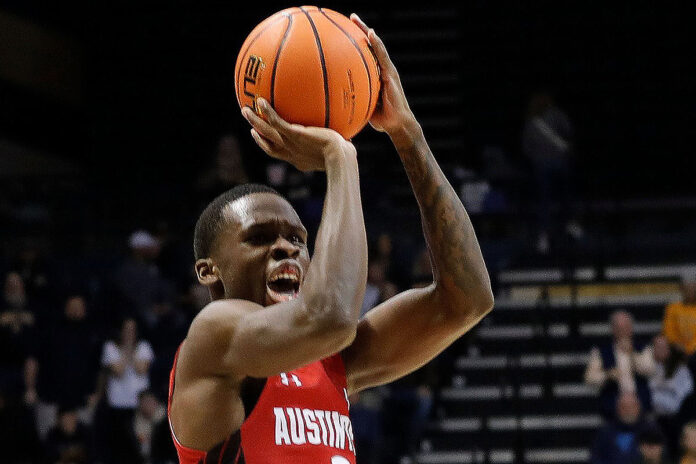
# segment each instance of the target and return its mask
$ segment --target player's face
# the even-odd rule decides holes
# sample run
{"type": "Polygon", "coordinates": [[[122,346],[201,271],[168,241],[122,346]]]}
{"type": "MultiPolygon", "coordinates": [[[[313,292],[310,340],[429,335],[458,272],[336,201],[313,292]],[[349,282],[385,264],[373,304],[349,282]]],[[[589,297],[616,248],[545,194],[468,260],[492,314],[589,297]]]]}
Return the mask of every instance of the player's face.
{"type": "Polygon", "coordinates": [[[226,224],[219,234],[217,239],[213,258],[219,269],[224,290],[225,298],[236,298],[249,300],[265,306],[293,299],[298,294],[310,260],[306,244],[307,240],[307,233],[294,209],[287,201],[277,195],[268,193],[254,193],[241,198],[228,205],[223,212],[226,224]]]}

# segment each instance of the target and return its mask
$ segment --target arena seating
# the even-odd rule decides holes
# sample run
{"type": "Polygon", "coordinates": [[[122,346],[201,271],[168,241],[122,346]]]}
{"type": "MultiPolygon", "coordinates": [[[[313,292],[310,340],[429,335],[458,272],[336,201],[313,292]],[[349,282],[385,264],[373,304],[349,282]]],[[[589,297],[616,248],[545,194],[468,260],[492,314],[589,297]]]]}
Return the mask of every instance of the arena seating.
{"type": "Polygon", "coordinates": [[[583,384],[583,373],[590,348],[610,338],[609,314],[616,309],[626,309],[635,316],[635,334],[638,342],[646,343],[660,331],[664,305],[679,297],[678,277],[691,266],[612,266],[601,269],[532,269],[503,271],[498,276],[499,286],[495,308],[469,337],[468,343],[457,346],[458,352],[454,353],[451,384],[439,390],[435,418],[422,442],[418,463],[427,464],[464,463],[575,463],[588,461],[593,437],[602,422],[595,390],[583,384]]]}

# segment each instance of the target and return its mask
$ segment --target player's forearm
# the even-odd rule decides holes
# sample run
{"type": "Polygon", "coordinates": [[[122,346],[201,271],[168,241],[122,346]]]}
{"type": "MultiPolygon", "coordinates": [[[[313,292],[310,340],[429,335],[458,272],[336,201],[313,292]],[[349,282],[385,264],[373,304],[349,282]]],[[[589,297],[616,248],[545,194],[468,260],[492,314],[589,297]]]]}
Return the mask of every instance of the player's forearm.
{"type": "Polygon", "coordinates": [[[316,238],[314,255],[303,288],[304,297],[308,310],[316,315],[325,316],[341,325],[348,326],[354,332],[357,322],[366,284],[367,252],[365,229],[360,196],[357,161],[354,149],[349,150],[337,150],[326,159],[327,190],[321,224],[316,238]]]}
{"type": "Polygon", "coordinates": [[[426,242],[430,251],[436,290],[440,296],[463,311],[487,312],[492,307],[493,301],[489,278],[473,226],[463,205],[437,163],[427,144],[421,128],[415,120],[411,120],[406,124],[390,135],[403,163],[420,209],[426,242]]]}

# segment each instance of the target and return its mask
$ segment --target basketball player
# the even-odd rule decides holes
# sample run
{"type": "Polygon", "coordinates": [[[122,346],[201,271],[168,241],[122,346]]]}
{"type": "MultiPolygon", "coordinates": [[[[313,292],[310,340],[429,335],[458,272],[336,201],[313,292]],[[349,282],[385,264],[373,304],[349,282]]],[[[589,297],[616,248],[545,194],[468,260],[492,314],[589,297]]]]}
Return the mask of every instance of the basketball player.
{"type": "Polygon", "coordinates": [[[367,34],[381,69],[382,99],[370,122],[376,129],[388,133],[404,165],[418,202],[433,268],[434,282],[426,288],[407,291],[377,306],[358,322],[358,317],[365,288],[367,255],[355,147],[332,130],[285,123],[264,100],[258,100],[262,118],[246,107],[242,114],[251,123],[254,140],[270,156],[288,161],[301,170],[325,170],[328,182],[324,209],[311,264],[307,249],[307,233],[290,203],[269,188],[256,185],[239,186],[215,199],[202,214],[196,226],[194,242],[197,279],[209,288],[213,301],[196,316],[174,362],[170,382],[169,419],[181,464],[205,463],[264,464],[276,463],[355,464],[355,447],[349,415],[348,395],[366,388],[388,383],[421,367],[475,325],[493,306],[489,279],[472,225],[458,197],[439,168],[408,105],[397,72],[378,36],[353,14],[352,18],[367,34]]]}

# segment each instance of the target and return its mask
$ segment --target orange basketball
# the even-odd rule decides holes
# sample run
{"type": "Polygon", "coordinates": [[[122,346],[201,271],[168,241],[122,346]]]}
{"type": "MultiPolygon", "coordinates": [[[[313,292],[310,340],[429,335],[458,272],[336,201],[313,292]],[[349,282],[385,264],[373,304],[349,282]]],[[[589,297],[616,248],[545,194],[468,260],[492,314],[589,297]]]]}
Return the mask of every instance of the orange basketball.
{"type": "Polygon", "coordinates": [[[282,117],[290,122],[311,126],[328,127],[337,131],[347,139],[351,138],[365,126],[376,106],[380,87],[379,72],[376,60],[368,44],[367,36],[348,18],[332,10],[310,6],[284,9],[260,23],[245,40],[237,59],[235,69],[235,90],[240,107],[249,106],[256,111],[256,99],[263,96],[282,117]]]}

